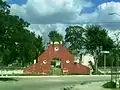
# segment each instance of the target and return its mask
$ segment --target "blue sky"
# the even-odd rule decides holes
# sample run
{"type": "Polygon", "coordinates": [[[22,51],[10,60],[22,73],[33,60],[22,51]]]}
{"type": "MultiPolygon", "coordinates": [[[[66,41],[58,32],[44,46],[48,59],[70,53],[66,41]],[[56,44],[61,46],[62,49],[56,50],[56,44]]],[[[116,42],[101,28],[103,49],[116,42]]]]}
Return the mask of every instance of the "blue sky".
{"type": "Polygon", "coordinates": [[[98,5],[103,4],[101,3],[113,2],[111,1],[116,2],[118,2],[119,1],[120,3],[120,0],[91,0],[94,5],[91,7],[87,7],[83,9],[84,14],[85,13],[89,13],[94,12],[94,11],[98,5]]]}
{"type": "Polygon", "coordinates": [[[8,3],[12,4],[15,3],[20,5],[23,4],[24,4],[28,1],[26,0],[8,0],[8,3]]]}
{"type": "MultiPolygon", "coordinates": [[[[116,2],[120,1],[120,0],[90,0],[96,5],[98,5],[105,2],[109,2],[113,1],[116,2]]],[[[9,3],[12,3],[23,4],[27,2],[27,0],[8,0],[9,3]]]]}
{"type": "Polygon", "coordinates": [[[69,26],[72,25],[81,25],[85,26],[88,22],[93,24],[97,22],[97,24],[99,24],[112,31],[119,30],[120,28],[119,21],[120,23],[120,16],[116,15],[108,15],[108,13],[119,13],[120,15],[120,0],[8,0],[8,2],[11,6],[11,14],[20,16],[21,17],[25,20],[31,23],[30,28],[30,30],[36,32],[36,34],[38,34],[42,35],[44,33],[45,35],[43,36],[47,36],[48,33],[52,30],[59,30],[57,31],[64,35],[65,33],[64,29],[69,26]],[[109,23],[104,23],[104,22],[108,22],[109,23]],[[118,23],[115,23],[116,22],[118,23]]]}
{"type": "MultiPolygon", "coordinates": [[[[114,1],[115,2],[120,2],[120,0],[91,0],[91,1],[94,5],[91,7],[87,7],[83,8],[82,12],[85,13],[87,12],[88,13],[94,12],[95,8],[99,5],[103,3],[114,1]]],[[[15,4],[21,5],[26,3],[28,1],[26,0],[8,0],[8,3],[12,4],[16,3],[15,4]]]]}

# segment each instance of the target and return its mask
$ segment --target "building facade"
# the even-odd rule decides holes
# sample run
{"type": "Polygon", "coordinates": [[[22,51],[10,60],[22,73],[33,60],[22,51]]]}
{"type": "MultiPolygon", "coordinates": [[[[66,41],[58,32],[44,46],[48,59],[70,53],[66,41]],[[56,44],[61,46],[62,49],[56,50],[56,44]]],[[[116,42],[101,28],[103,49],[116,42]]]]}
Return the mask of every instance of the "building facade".
{"type": "Polygon", "coordinates": [[[50,72],[51,70],[51,63],[54,57],[55,58],[59,58],[59,59],[61,62],[61,70],[63,73],[70,74],[78,73],[81,74],[89,74],[90,72],[90,71],[89,67],[86,66],[81,64],[80,62],[76,63],[74,61],[74,56],[69,52],[68,51],[63,45],[62,42],[51,42],[48,47],[38,58],[38,62],[33,64],[29,66],[24,69],[24,73],[28,73],[41,74],[46,74],[50,72]]]}

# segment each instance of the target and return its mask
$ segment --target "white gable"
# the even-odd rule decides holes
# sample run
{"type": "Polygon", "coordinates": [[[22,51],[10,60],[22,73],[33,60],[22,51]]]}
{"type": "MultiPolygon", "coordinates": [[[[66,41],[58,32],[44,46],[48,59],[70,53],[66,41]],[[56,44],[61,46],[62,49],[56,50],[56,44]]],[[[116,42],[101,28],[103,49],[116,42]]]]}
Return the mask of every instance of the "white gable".
{"type": "Polygon", "coordinates": [[[90,64],[87,62],[91,61],[93,64],[94,65],[95,64],[94,57],[90,54],[84,54],[86,55],[82,55],[82,63],[83,65],[88,66],[90,64]]]}

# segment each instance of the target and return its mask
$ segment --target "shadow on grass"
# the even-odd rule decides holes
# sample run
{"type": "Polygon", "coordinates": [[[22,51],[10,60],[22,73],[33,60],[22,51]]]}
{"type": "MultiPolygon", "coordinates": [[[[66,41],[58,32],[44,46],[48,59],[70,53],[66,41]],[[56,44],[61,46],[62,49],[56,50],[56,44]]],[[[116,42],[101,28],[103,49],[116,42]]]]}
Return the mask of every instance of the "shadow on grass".
{"type": "Polygon", "coordinates": [[[0,78],[0,81],[19,81],[17,79],[11,78],[9,78],[5,77],[7,78],[4,77],[2,78],[0,78]]]}
{"type": "Polygon", "coordinates": [[[105,88],[116,88],[116,83],[111,81],[109,82],[108,82],[103,85],[101,85],[105,88]]]}

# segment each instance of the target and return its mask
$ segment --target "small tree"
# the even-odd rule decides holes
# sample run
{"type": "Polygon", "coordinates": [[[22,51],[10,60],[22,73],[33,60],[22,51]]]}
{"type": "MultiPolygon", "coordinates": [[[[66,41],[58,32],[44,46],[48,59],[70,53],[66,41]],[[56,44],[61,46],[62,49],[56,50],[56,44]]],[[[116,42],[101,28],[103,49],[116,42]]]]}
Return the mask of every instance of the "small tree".
{"type": "Polygon", "coordinates": [[[52,40],[52,42],[59,41],[57,42],[63,41],[63,36],[56,31],[51,31],[48,35],[48,36],[51,42],[52,40]]]}
{"type": "Polygon", "coordinates": [[[102,50],[111,50],[113,47],[113,40],[109,37],[105,28],[103,28],[99,25],[88,25],[86,28],[85,38],[86,38],[85,46],[88,51],[93,55],[95,56],[95,60],[96,70],[97,73],[98,61],[98,56],[100,56],[101,49],[102,50]]]}
{"type": "Polygon", "coordinates": [[[70,26],[66,28],[65,31],[66,31],[65,40],[66,44],[69,44],[69,47],[68,48],[70,52],[74,55],[78,54],[80,52],[80,48],[81,50],[84,46],[85,38],[84,40],[84,35],[85,29],[83,27],[79,26],[70,26]]]}

